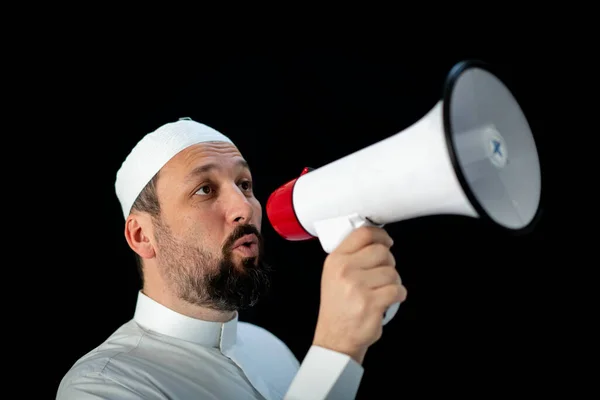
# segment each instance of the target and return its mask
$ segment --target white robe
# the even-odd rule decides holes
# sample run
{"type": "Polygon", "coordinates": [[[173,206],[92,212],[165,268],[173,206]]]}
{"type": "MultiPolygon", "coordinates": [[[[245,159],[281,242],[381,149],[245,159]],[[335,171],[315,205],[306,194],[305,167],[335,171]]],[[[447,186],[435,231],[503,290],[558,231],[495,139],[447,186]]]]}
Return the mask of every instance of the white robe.
{"type": "Polygon", "coordinates": [[[57,394],[56,400],[118,399],[221,400],[260,399],[313,400],[330,399],[355,399],[363,374],[363,367],[346,355],[315,346],[311,347],[301,364],[285,344],[271,333],[255,325],[239,321],[237,316],[227,323],[202,321],[179,314],[156,302],[139,292],[134,318],[123,325],[98,347],[79,359],[62,379],[57,394]]]}

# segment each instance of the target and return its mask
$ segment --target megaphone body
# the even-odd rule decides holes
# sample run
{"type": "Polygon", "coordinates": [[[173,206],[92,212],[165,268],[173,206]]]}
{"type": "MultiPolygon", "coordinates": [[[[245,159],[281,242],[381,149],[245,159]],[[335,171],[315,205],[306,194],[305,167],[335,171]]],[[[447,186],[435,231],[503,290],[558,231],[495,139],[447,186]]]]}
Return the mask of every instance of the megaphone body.
{"type": "MultiPolygon", "coordinates": [[[[401,132],[316,169],[305,169],[299,176],[276,189],[268,199],[266,210],[271,225],[285,239],[294,241],[318,238],[326,253],[331,253],[352,230],[366,224],[380,226],[421,216],[447,214],[480,218],[511,231],[521,231],[530,227],[538,211],[541,191],[541,175],[537,151],[529,125],[518,104],[504,84],[482,62],[466,61],[457,64],[448,74],[442,99],[421,119],[401,132]]],[[[399,309],[396,303],[386,313],[383,323],[387,323],[399,309]]]]}

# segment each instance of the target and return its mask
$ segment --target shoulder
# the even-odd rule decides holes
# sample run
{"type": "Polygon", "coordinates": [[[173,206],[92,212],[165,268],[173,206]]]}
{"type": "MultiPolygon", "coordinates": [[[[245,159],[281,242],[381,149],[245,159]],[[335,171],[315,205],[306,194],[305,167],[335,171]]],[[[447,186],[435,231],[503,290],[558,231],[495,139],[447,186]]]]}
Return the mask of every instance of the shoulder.
{"type": "Polygon", "coordinates": [[[251,339],[255,343],[260,343],[278,348],[287,352],[291,352],[285,342],[266,329],[260,326],[253,324],[249,322],[238,322],[238,328],[239,334],[244,338],[251,339]]]}
{"type": "Polygon", "coordinates": [[[245,358],[251,359],[255,369],[264,377],[276,391],[282,394],[291,383],[300,366],[298,360],[286,344],[279,338],[271,332],[264,328],[247,322],[238,322],[238,342],[236,346],[237,351],[243,354],[245,358]]]}
{"type": "Polygon", "coordinates": [[[238,335],[242,341],[249,343],[258,350],[260,349],[264,352],[265,350],[272,351],[280,358],[290,362],[295,365],[298,366],[298,361],[294,354],[285,343],[285,342],[271,332],[264,328],[248,322],[238,322],[238,335]]]}
{"type": "Polygon", "coordinates": [[[134,351],[145,334],[136,324],[129,322],[122,326],[101,344],[78,359],[65,374],[59,384],[56,399],[64,400],[71,399],[87,399],[92,388],[94,395],[103,395],[105,399],[115,397],[127,399],[136,399],[151,395],[151,388],[145,388],[137,382],[129,381],[127,371],[131,368],[127,359],[127,355],[134,351]]]}

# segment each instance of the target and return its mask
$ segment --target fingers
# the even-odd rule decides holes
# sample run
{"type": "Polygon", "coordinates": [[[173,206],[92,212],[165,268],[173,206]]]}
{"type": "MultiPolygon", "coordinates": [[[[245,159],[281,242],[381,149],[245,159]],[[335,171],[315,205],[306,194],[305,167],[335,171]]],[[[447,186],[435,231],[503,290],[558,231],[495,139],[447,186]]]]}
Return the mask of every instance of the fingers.
{"type": "Polygon", "coordinates": [[[354,253],[371,244],[379,243],[389,248],[393,245],[393,240],[385,230],[379,227],[367,226],[363,226],[352,231],[338,247],[335,252],[342,253],[354,253]]]}
{"type": "Polygon", "coordinates": [[[396,267],[396,261],[388,246],[383,244],[378,243],[376,244],[371,244],[352,255],[352,264],[362,269],[368,269],[383,266],[387,266],[396,267]]]}
{"type": "Polygon", "coordinates": [[[386,310],[391,305],[398,302],[402,302],[406,299],[407,295],[407,290],[402,284],[397,282],[396,284],[388,285],[378,288],[373,291],[374,300],[380,308],[382,312],[386,310]]]}
{"type": "Polygon", "coordinates": [[[396,260],[389,248],[394,244],[391,238],[381,227],[364,226],[351,232],[333,252],[326,257],[323,268],[321,288],[321,299],[314,343],[349,355],[361,363],[367,348],[378,340],[382,333],[382,323],[386,310],[395,303],[403,302],[408,294],[396,269],[396,260]]]}
{"type": "Polygon", "coordinates": [[[388,285],[392,285],[401,284],[401,279],[399,274],[395,268],[390,266],[380,266],[369,270],[361,276],[362,280],[360,284],[370,289],[377,289],[388,285]]]}

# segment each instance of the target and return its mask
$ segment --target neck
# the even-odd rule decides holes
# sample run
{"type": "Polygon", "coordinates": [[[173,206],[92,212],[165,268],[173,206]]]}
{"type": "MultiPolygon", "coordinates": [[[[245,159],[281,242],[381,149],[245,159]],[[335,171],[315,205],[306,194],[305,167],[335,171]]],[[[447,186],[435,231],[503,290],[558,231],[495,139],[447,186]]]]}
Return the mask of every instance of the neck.
{"type": "Polygon", "coordinates": [[[153,285],[145,284],[142,291],[145,295],[157,302],[174,311],[189,317],[206,321],[217,322],[227,322],[235,317],[235,311],[221,311],[208,308],[186,302],[175,295],[164,286],[153,287],[153,285]]]}

